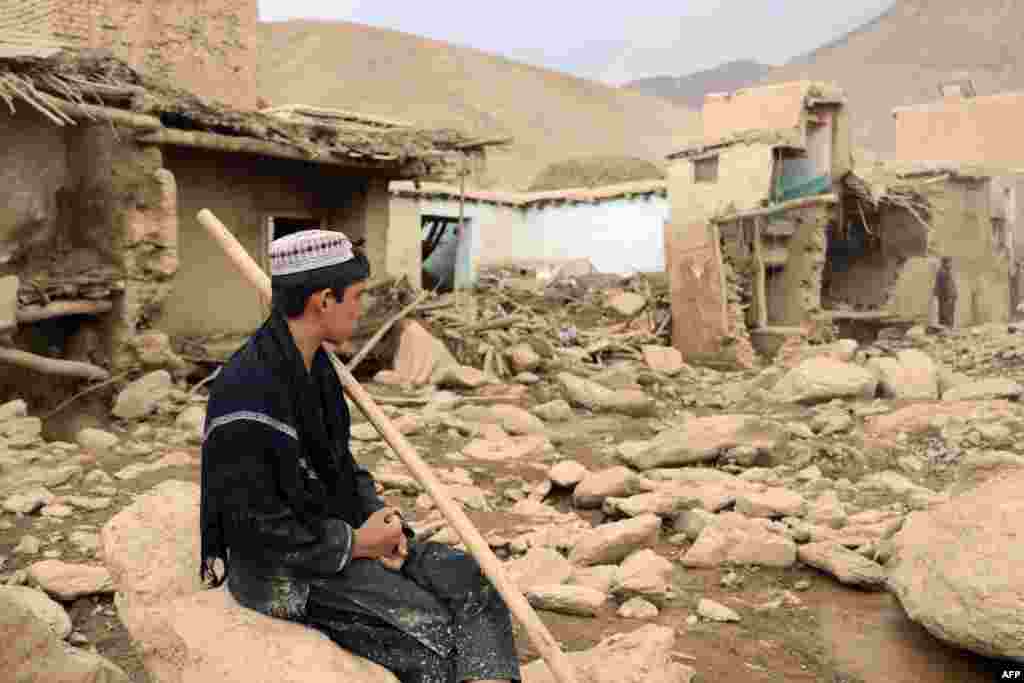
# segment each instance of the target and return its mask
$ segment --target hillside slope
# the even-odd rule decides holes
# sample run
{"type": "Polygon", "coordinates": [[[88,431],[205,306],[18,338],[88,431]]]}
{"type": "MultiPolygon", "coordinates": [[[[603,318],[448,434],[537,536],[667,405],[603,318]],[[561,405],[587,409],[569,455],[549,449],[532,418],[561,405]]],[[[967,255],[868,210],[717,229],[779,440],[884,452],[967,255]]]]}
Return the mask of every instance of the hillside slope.
{"type": "Polygon", "coordinates": [[[876,19],[836,40],[771,72],[763,82],[777,82],[807,78],[835,82],[846,90],[850,101],[855,143],[883,157],[890,155],[895,147],[895,128],[891,113],[894,107],[924,103],[939,99],[938,86],[942,81],[965,77],[973,78],[978,95],[1024,88],[1024,4],[1016,0],[976,0],[968,4],[950,0],[898,0],[889,10],[876,19]]]}
{"type": "Polygon", "coordinates": [[[679,77],[669,76],[662,76],[640,79],[626,83],[621,87],[631,89],[647,94],[664,98],[696,110],[702,107],[705,94],[713,92],[729,92],[756,84],[767,76],[774,67],[750,60],[739,60],[726,63],[713,68],[679,77]]]}
{"type": "Polygon", "coordinates": [[[607,156],[633,156],[661,163],[677,144],[699,130],[699,114],[664,100],[535,67],[476,50],[390,30],[346,22],[303,21],[261,23],[258,80],[261,95],[273,105],[302,104],[335,107],[404,120],[427,126],[456,126],[478,135],[510,134],[516,141],[507,151],[491,151],[487,175],[473,183],[485,187],[526,188],[540,170],[552,163],[580,157],[607,156]]]}

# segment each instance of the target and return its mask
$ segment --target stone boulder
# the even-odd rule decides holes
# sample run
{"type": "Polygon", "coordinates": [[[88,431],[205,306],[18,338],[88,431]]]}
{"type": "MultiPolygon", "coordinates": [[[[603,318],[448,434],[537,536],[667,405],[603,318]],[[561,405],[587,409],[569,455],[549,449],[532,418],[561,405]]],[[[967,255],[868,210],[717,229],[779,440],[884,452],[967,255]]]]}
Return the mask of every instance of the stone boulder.
{"type": "Polygon", "coordinates": [[[523,593],[535,585],[559,585],[567,582],[573,573],[573,565],[555,549],[540,547],[531,549],[524,557],[512,561],[507,564],[505,569],[509,578],[523,593]]]}
{"type": "Polygon", "coordinates": [[[619,567],[612,584],[612,591],[616,596],[627,597],[642,597],[657,603],[663,602],[671,589],[674,568],[673,563],[647,547],[635,552],[625,559],[619,567]]]}
{"type": "Polygon", "coordinates": [[[583,480],[589,471],[581,464],[573,460],[566,460],[555,464],[548,472],[548,477],[552,484],[564,488],[573,488],[583,480]]]}
{"type": "Polygon", "coordinates": [[[514,435],[541,434],[545,433],[546,428],[542,420],[523,409],[516,406],[505,404],[500,404],[492,407],[490,411],[494,419],[508,433],[514,435]]]}
{"type": "Polygon", "coordinates": [[[563,372],[557,374],[557,379],[568,395],[570,402],[596,412],[614,412],[636,417],[648,417],[654,413],[655,403],[644,391],[636,389],[623,389],[615,390],[607,388],[595,382],[563,372]]]}
{"type": "Polygon", "coordinates": [[[116,435],[104,430],[93,428],[86,428],[79,431],[75,438],[77,444],[87,451],[95,453],[106,453],[119,443],[119,439],[116,435]]]}
{"type": "Polygon", "coordinates": [[[530,345],[526,343],[521,343],[506,350],[505,353],[516,372],[522,372],[535,370],[540,366],[542,359],[530,345]]]}
{"type": "Polygon", "coordinates": [[[606,594],[592,588],[580,585],[550,584],[534,584],[525,591],[525,595],[531,606],[539,609],[562,614],[581,616],[596,616],[608,599],[606,594]]]}
{"type": "Polygon", "coordinates": [[[752,415],[719,415],[689,419],[680,427],[662,432],[644,447],[624,453],[620,456],[631,466],[641,470],[663,467],[676,467],[714,460],[725,451],[742,446],[751,447],[760,452],[770,452],[785,440],[786,434],[781,427],[752,415]]]}
{"type": "Polygon", "coordinates": [[[622,316],[631,317],[643,310],[647,304],[646,298],[638,294],[630,292],[622,292],[610,298],[607,303],[607,307],[622,316]]]}
{"type": "Polygon", "coordinates": [[[661,521],[658,516],[651,514],[627,520],[598,526],[578,540],[569,557],[570,562],[578,566],[589,566],[603,564],[617,563],[638,549],[651,546],[656,542],[661,526],[661,521]]]}
{"type": "Polygon", "coordinates": [[[886,398],[909,400],[934,400],[939,398],[939,376],[937,364],[925,353],[913,349],[900,351],[895,358],[882,357],[869,360],[865,367],[878,378],[880,395],[886,398]]]}
{"type": "Polygon", "coordinates": [[[80,597],[114,592],[110,574],[105,567],[67,563],[57,560],[44,560],[28,566],[28,579],[48,594],[62,601],[72,601],[80,597]]]}
{"type": "Polygon", "coordinates": [[[683,566],[695,568],[714,568],[726,563],[755,565],[784,568],[792,566],[796,562],[797,548],[793,541],[773,531],[769,526],[769,521],[762,519],[749,519],[736,512],[725,512],[717,515],[704,526],[695,542],[680,559],[683,566]]]}
{"type": "Polygon", "coordinates": [[[118,396],[113,411],[114,416],[124,419],[135,419],[143,417],[155,411],[158,404],[168,397],[173,387],[171,375],[165,370],[156,370],[145,375],[126,386],[118,396]]]}
{"type": "Polygon", "coordinates": [[[386,670],[338,647],[324,635],[303,625],[265,616],[238,605],[224,586],[216,590],[199,590],[199,486],[169,479],[142,496],[109,521],[101,531],[103,553],[118,591],[117,607],[120,618],[140,648],[151,683],[305,683],[345,681],[364,683],[397,683],[397,679],[386,670]]]}
{"type": "Polygon", "coordinates": [[[52,633],[62,640],[66,639],[72,632],[72,622],[64,608],[49,597],[43,591],[21,586],[0,586],[0,603],[8,604],[12,602],[26,609],[49,627],[52,633]]]}
{"type": "Polygon", "coordinates": [[[827,402],[837,398],[854,398],[870,399],[875,396],[878,380],[871,372],[857,365],[843,362],[826,357],[819,357],[805,361],[790,371],[775,385],[774,394],[778,401],[793,403],[810,404],[827,402]]]}
{"type": "Polygon", "coordinates": [[[813,567],[833,576],[841,583],[871,590],[878,590],[884,588],[886,581],[886,571],[878,564],[868,559],[838,543],[826,541],[799,546],[798,559],[806,565],[813,567]]]}
{"type": "Polygon", "coordinates": [[[653,345],[644,345],[641,349],[644,359],[650,369],[664,374],[670,376],[675,376],[686,366],[681,352],[673,347],[653,345]]]}
{"type": "Polygon", "coordinates": [[[1024,392],[1024,386],[1009,379],[1001,378],[988,378],[958,385],[946,391],[941,398],[945,401],[969,401],[1003,399],[1018,399],[1024,392]]]}
{"type": "Polygon", "coordinates": [[[572,407],[563,399],[557,399],[532,408],[531,412],[546,422],[551,422],[555,423],[566,422],[572,419],[573,415],[572,407]]]}
{"type": "Polygon", "coordinates": [[[120,668],[97,654],[70,646],[54,630],[54,623],[4,587],[0,592],[0,670],[5,680],[20,683],[129,683],[129,678],[120,668]]]}
{"type": "Polygon", "coordinates": [[[1019,541],[1024,535],[1024,467],[1009,466],[1002,468],[989,468],[987,477],[978,476],[984,471],[976,469],[951,500],[925,511],[912,513],[893,539],[894,554],[889,563],[889,585],[910,618],[947,643],[986,656],[1013,660],[1024,663],[1024,610],[1020,601],[1024,590],[1024,574],[1020,571],[1024,558],[1024,548],[1019,541]]]}
{"type": "MultiPolygon", "coordinates": [[[[580,683],[691,683],[696,673],[692,668],[674,661],[673,651],[676,637],[675,630],[669,627],[650,624],[629,633],[619,633],[606,638],[590,650],[566,654],[580,683]]],[[[543,660],[536,660],[522,668],[522,683],[558,683],[543,660]]]]}
{"type": "Polygon", "coordinates": [[[609,497],[628,497],[637,494],[654,490],[656,485],[623,465],[588,473],[576,486],[573,493],[573,502],[576,507],[587,509],[601,507],[604,500],[609,497]]]}

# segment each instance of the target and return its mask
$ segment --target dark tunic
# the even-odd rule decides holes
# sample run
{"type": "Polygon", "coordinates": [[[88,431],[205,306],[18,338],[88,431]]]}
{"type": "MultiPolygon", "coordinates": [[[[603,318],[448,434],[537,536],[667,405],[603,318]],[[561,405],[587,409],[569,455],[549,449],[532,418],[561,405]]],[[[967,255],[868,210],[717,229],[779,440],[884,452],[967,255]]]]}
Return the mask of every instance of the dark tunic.
{"type": "Polygon", "coordinates": [[[211,572],[214,558],[224,561],[228,588],[240,604],[268,615],[299,621],[324,632],[342,647],[391,669],[405,683],[450,683],[478,679],[520,679],[508,608],[472,557],[443,544],[410,542],[410,553],[401,572],[390,571],[377,560],[351,558],[353,531],[385,503],[376,494],[372,474],[356,464],[349,449],[350,417],[342,389],[324,350],[318,350],[308,373],[282,316],[276,313],[225,366],[211,391],[203,447],[202,499],[203,575],[217,585],[225,579],[211,572]]]}
{"type": "Polygon", "coordinates": [[[937,273],[933,295],[938,299],[939,309],[939,323],[945,326],[953,326],[955,318],[956,305],[958,294],[954,275],[952,271],[941,266],[937,273]]]}

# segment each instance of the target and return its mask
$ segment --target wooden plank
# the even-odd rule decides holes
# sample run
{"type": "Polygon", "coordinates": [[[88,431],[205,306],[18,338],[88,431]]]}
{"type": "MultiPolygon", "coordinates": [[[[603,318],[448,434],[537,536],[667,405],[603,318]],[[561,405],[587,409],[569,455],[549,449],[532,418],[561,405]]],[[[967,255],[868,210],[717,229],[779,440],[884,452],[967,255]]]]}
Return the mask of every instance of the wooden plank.
{"type": "Polygon", "coordinates": [[[767,307],[765,263],[761,241],[761,228],[762,218],[758,215],[754,220],[754,235],[753,240],[755,268],[755,299],[757,307],[757,327],[762,328],[767,326],[767,307]]]}

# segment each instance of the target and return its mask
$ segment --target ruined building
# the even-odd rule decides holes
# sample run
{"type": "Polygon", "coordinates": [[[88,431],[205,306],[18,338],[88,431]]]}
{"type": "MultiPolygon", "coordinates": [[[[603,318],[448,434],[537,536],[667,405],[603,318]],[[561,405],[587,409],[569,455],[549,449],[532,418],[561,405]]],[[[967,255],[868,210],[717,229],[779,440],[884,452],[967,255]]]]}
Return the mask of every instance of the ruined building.
{"type": "Polygon", "coordinates": [[[960,293],[958,325],[1006,320],[1010,309],[1008,275],[1013,241],[1001,237],[999,211],[992,208],[992,177],[957,164],[886,165],[855,170],[843,92],[824,84],[797,82],[708,96],[704,107],[705,139],[670,156],[669,190],[672,215],[666,234],[667,258],[674,297],[674,344],[690,358],[750,366],[755,349],[772,354],[785,342],[825,334],[836,326],[846,334],[869,334],[881,327],[932,320],[932,284],[940,255],[953,255],[960,293]]]}
{"type": "Polygon", "coordinates": [[[193,339],[233,333],[232,348],[257,327],[266,315],[257,296],[195,219],[200,209],[211,208],[256,259],[265,261],[269,240],[300,229],[331,225],[363,241],[376,275],[418,273],[420,241],[418,216],[406,221],[390,215],[389,181],[444,176],[455,159],[480,147],[454,131],[428,131],[409,127],[374,130],[342,122],[311,124],[215,104],[136,71],[113,57],[48,48],[8,46],[0,57],[0,97],[11,105],[0,109],[0,347],[0,401],[15,392],[31,401],[43,401],[39,393],[58,392],[61,380],[39,382],[40,376],[98,379],[139,364],[167,365],[167,358],[155,358],[170,336],[178,353],[193,339]]]}

